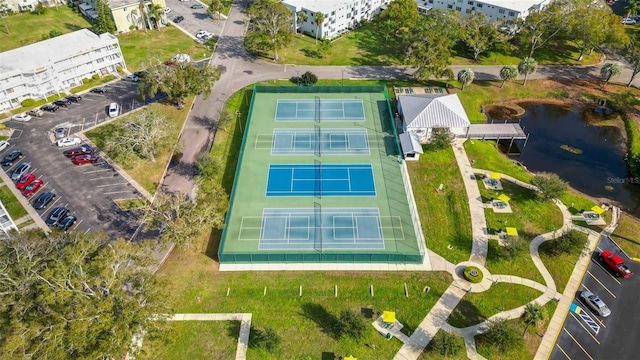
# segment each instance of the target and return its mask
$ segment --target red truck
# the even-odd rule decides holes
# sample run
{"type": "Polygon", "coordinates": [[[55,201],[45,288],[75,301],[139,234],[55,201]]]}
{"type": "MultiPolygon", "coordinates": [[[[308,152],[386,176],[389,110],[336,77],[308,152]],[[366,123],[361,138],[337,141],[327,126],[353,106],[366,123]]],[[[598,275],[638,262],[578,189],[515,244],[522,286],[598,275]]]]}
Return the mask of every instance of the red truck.
{"type": "Polygon", "coordinates": [[[615,255],[609,251],[601,252],[600,256],[602,260],[608,267],[612,269],[617,277],[628,278],[632,276],[633,274],[632,270],[627,267],[619,256],[615,255]]]}

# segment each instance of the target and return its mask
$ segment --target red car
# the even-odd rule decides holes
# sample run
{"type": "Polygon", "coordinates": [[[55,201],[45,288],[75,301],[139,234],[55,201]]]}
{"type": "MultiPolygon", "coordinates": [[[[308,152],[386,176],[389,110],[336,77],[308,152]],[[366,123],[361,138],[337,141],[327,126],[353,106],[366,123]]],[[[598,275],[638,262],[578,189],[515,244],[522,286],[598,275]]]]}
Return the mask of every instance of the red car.
{"type": "Polygon", "coordinates": [[[42,186],[44,183],[44,181],[40,179],[35,179],[37,180],[33,180],[30,184],[26,186],[22,193],[25,197],[29,197],[36,193],[42,186]]]}
{"type": "Polygon", "coordinates": [[[26,173],[28,174],[23,175],[19,181],[16,184],[17,189],[22,190],[23,190],[31,183],[36,179],[35,175],[31,173],[26,173]]]}
{"type": "Polygon", "coordinates": [[[73,159],[74,164],[79,165],[89,163],[95,163],[98,159],[95,155],[91,154],[87,154],[83,155],[75,156],[73,159]]]}
{"type": "Polygon", "coordinates": [[[633,274],[632,270],[627,267],[622,260],[623,259],[609,251],[605,251],[600,254],[601,259],[610,269],[614,271],[615,276],[625,278],[630,278],[633,274]]]}
{"type": "Polygon", "coordinates": [[[80,146],[82,147],[78,147],[67,150],[63,152],[64,156],[71,158],[81,155],[92,154],[92,150],[90,147],[86,146],[80,146]]]}

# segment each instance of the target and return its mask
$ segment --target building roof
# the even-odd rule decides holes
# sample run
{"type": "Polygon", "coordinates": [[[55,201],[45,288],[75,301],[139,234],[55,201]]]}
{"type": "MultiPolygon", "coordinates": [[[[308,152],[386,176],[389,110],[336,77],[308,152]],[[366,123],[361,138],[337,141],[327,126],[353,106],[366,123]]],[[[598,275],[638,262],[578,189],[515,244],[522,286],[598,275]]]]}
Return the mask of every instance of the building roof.
{"type": "Polygon", "coordinates": [[[515,11],[522,12],[529,10],[532,7],[536,7],[540,4],[548,2],[548,0],[480,0],[478,2],[502,8],[515,11]]]}
{"type": "Polygon", "coordinates": [[[402,113],[406,128],[420,128],[443,127],[449,128],[460,127],[468,127],[470,123],[457,94],[450,94],[446,95],[399,95],[398,100],[402,113]]]}
{"type": "Polygon", "coordinates": [[[339,0],[284,0],[283,2],[288,5],[295,7],[297,12],[303,8],[315,12],[321,12],[325,14],[329,14],[337,9],[345,6],[350,3],[352,3],[355,1],[339,0]]]}
{"type": "Polygon", "coordinates": [[[15,49],[0,53],[0,75],[10,72],[17,71],[30,71],[61,60],[99,48],[118,43],[118,39],[114,35],[107,33],[97,35],[87,29],[83,29],[71,33],[59,36],[15,49]]]}
{"type": "Polygon", "coordinates": [[[423,150],[421,145],[415,134],[411,132],[406,132],[399,135],[399,137],[403,153],[403,154],[407,154],[414,153],[423,154],[423,150]]]}

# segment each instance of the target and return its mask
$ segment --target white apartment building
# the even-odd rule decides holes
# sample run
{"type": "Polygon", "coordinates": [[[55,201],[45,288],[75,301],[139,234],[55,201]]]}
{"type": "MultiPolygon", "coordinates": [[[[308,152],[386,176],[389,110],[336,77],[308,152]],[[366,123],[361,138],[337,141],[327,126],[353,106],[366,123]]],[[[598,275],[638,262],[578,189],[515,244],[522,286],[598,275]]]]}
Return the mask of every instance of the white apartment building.
{"type": "Polygon", "coordinates": [[[14,12],[33,11],[39,3],[47,7],[51,7],[63,4],[66,2],[63,0],[7,0],[6,3],[8,9],[14,12]]]}
{"type": "Polygon", "coordinates": [[[474,12],[481,12],[485,14],[489,22],[502,20],[507,22],[526,18],[532,11],[536,11],[541,9],[548,4],[551,0],[484,0],[480,1],[476,0],[416,0],[419,13],[425,13],[432,9],[447,11],[454,11],[458,13],[463,17],[474,12]]]}
{"type": "Polygon", "coordinates": [[[294,13],[294,25],[297,31],[300,32],[314,35],[318,32],[318,38],[324,38],[329,39],[334,38],[350,30],[362,22],[371,20],[377,14],[382,11],[391,0],[284,0],[283,3],[294,13]],[[324,22],[318,27],[314,19],[316,11],[324,13],[324,22]],[[303,22],[299,20],[297,15],[300,11],[305,12],[307,16],[307,20],[303,22]]]}
{"type": "Polygon", "coordinates": [[[106,33],[97,35],[86,29],[74,32],[5,52],[0,53],[0,111],[21,106],[21,101],[28,98],[39,99],[45,98],[50,95],[66,92],[71,88],[82,84],[83,78],[90,78],[95,74],[102,76],[116,72],[117,66],[127,68],[116,36],[106,33]]]}

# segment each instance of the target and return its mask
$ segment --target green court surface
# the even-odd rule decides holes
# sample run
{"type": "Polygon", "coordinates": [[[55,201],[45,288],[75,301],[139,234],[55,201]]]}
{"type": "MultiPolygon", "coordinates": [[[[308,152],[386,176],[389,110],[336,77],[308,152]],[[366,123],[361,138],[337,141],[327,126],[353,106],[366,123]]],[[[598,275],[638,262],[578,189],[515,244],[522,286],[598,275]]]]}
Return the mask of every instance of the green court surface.
{"type": "Polygon", "coordinates": [[[225,226],[219,251],[220,263],[335,262],[376,262],[421,263],[424,255],[424,240],[416,234],[402,172],[403,167],[385,87],[282,87],[256,86],[253,93],[225,226]]]}

